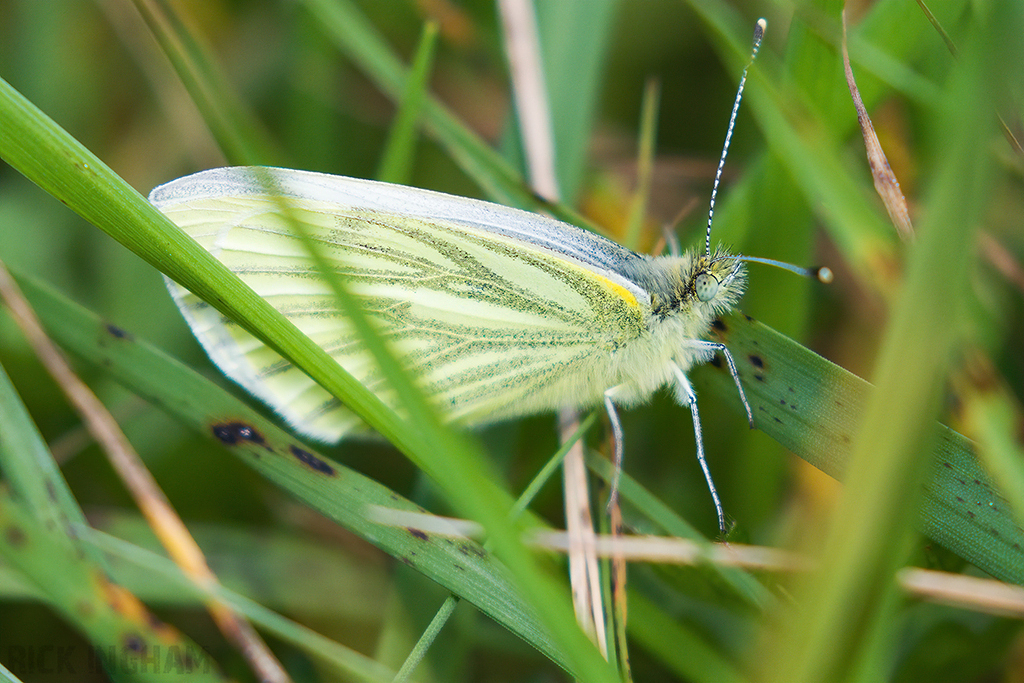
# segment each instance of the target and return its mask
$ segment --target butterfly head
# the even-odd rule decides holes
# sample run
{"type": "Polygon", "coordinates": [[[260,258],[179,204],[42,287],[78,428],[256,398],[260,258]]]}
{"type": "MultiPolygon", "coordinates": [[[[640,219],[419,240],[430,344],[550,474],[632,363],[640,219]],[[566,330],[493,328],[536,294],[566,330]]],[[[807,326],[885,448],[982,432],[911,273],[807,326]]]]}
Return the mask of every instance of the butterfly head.
{"type": "Polygon", "coordinates": [[[687,280],[688,299],[697,307],[709,307],[716,315],[725,311],[732,307],[742,295],[746,284],[746,271],[741,260],[734,256],[720,250],[710,255],[700,255],[695,258],[687,280]]]}

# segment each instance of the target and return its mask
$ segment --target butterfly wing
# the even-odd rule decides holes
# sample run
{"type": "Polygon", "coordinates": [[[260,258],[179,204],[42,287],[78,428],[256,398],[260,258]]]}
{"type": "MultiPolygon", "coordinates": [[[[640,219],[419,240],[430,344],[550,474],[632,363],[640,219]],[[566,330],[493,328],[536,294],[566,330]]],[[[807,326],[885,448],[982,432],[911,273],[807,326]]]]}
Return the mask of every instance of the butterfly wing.
{"type": "MultiPolygon", "coordinates": [[[[402,363],[447,418],[472,425],[566,405],[595,403],[618,380],[612,359],[615,350],[644,335],[650,297],[611,267],[633,254],[614,243],[558,221],[493,204],[399,186],[298,171],[235,168],[210,171],[183,178],[153,190],[151,201],[386,403],[396,407],[394,395],[309,258],[305,247],[280,212],[283,197],[294,219],[301,221],[354,293],[402,363]]],[[[298,369],[197,297],[175,284],[168,283],[176,302],[211,358],[231,378],[276,409],[300,431],[330,441],[361,425],[359,419],[298,369]]]]}

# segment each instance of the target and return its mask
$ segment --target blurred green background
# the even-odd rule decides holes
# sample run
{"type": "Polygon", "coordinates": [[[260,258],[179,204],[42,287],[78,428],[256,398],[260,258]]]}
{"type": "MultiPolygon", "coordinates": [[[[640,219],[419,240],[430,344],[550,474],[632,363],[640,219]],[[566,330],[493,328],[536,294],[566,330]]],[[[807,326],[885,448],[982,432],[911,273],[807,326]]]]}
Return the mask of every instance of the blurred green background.
{"type": "MultiPolygon", "coordinates": [[[[297,503],[222,451],[124,390],[95,369],[83,368],[83,376],[109,406],[181,515],[208,535],[199,537],[228,584],[245,583],[258,600],[364,652],[390,662],[442,599],[442,591],[297,503]],[[235,567],[255,555],[267,561],[254,567],[235,567]],[[395,609],[395,595],[418,596],[395,609]]],[[[568,143],[567,202],[621,241],[635,184],[638,131],[645,81],[655,77],[661,88],[649,218],[637,249],[650,249],[681,208],[697,201],[678,229],[684,246],[702,242],[704,214],[742,59],[732,55],[704,17],[682,1],[645,0],[614,5],[590,37],[600,66],[597,82],[562,65],[561,97],[595,111],[568,143]]],[[[119,0],[0,0],[0,75],[144,194],[166,180],[227,162],[132,4],[119,0]]],[[[869,377],[906,250],[895,236],[840,214],[786,163],[771,155],[756,100],[740,111],[714,236],[746,254],[832,267],[838,278],[827,288],[754,264],[742,310],[861,376],[869,377]]],[[[193,35],[210,48],[230,85],[263,127],[274,165],[373,178],[394,116],[394,105],[338,50],[304,2],[205,0],[173,3],[193,35]]],[[[51,284],[81,304],[231,387],[209,363],[171,302],[159,273],[4,165],[0,167],[0,259],[51,284]]],[[[951,314],[950,323],[965,331],[945,417],[955,427],[977,376],[996,382],[1021,434],[1019,402],[1024,395],[1022,159],[996,135],[981,153],[996,159],[966,311],[951,314]]],[[[914,214],[944,152],[935,138],[935,112],[954,59],[918,9],[906,2],[849,9],[870,27],[853,47],[858,79],[880,137],[914,214]]],[[[791,106],[811,108],[803,141],[834,151],[839,172],[883,226],[836,48],[836,4],[714,3],[730,25],[749,27],[766,15],[769,27],[759,67],[770,88],[802,97],[791,106]]],[[[506,60],[492,2],[357,2],[398,54],[410,59],[426,18],[439,20],[440,36],[430,89],[468,125],[513,159],[519,158],[512,130],[506,60]]],[[[837,485],[758,432],[747,432],[737,399],[708,392],[701,402],[706,450],[727,513],[751,543],[816,533],[811,521],[828,510],[837,485]]],[[[59,459],[75,496],[98,526],[142,542],[131,501],[9,319],[0,311],[0,360],[59,459]]],[[[1022,648],[1014,622],[926,605],[906,609],[888,675],[901,680],[1010,680],[1022,648]]],[[[695,460],[690,416],[665,391],[646,406],[625,412],[626,471],[710,537],[717,531],[713,508],[695,460]]],[[[474,627],[456,628],[431,662],[436,680],[556,680],[557,669],[497,627],[478,619],[474,627]]],[[[554,416],[541,416],[484,430],[479,437],[513,492],[521,489],[558,446],[554,416]]],[[[442,512],[428,484],[402,456],[382,442],[348,442],[325,452],[410,498],[442,512]]],[[[0,664],[11,645],[79,641],[46,607],[19,598],[18,586],[4,573],[0,596],[0,664]]],[[[683,592],[672,596],[671,612],[729,653],[744,652],[742,615],[707,615],[726,606],[683,592]]],[[[436,142],[421,138],[408,184],[468,196],[485,195],[436,142]]],[[[242,681],[249,676],[203,612],[162,597],[151,601],[159,615],[183,629],[242,681]]],[[[634,648],[636,680],[665,680],[672,670],[661,654],[634,648]]],[[[974,19],[967,2],[933,8],[956,41],[974,19]]],[[[284,663],[298,680],[331,680],[303,654],[281,646],[284,663]]],[[[549,485],[533,508],[559,528],[564,526],[559,485],[549,485]]],[[[1020,137],[1020,79],[1000,111],[1020,137]]],[[[942,568],[959,568],[959,561],[923,544],[915,554],[942,568]]],[[[659,571],[640,571],[638,582],[657,601],[659,571]]],[[[563,28],[569,62],[578,25],[563,28]]],[[[36,671],[23,680],[60,680],[36,671]]],[[[539,8],[558,16],[555,0],[539,8]]]]}

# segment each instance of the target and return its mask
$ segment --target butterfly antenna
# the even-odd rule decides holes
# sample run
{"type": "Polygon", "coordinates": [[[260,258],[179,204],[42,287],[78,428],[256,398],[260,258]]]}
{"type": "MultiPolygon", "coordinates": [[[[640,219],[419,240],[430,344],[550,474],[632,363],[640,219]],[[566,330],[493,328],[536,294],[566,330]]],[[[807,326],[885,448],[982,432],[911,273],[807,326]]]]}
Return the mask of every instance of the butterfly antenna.
{"type": "Polygon", "coordinates": [[[753,262],[765,264],[777,267],[818,281],[826,284],[831,283],[834,277],[832,271],[828,267],[822,266],[810,268],[803,267],[772,259],[758,257],[742,256],[735,257],[740,261],[753,262]]]}
{"type": "Polygon", "coordinates": [[[743,93],[748,70],[756,58],[766,27],[766,20],[762,18],[757,21],[754,33],[752,49],[749,61],[743,70],[728,126],[727,133],[715,177],[711,196],[706,236],[706,257],[711,258],[711,231],[716,197],[733,132],[743,93]]]}

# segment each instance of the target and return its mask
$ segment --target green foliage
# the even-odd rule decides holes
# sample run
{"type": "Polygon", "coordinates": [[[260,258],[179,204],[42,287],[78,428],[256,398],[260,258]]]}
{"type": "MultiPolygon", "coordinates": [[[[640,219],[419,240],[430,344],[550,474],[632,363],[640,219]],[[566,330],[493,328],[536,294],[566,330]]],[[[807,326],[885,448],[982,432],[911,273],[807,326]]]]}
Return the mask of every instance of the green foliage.
{"type": "MultiPolygon", "coordinates": [[[[328,366],[288,325],[179,234],[135,193],[188,172],[229,163],[272,163],[355,176],[372,176],[388,146],[390,168],[418,186],[537,208],[520,174],[499,25],[491,3],[467,3],[448,16],[421,17],[421,4],[312,0],[276,3],[176,3],[188,16],[166,15],[163,2],[21,2],[6,3],[1,38],[0,257],[15,269],[48,329],[114,413],[186,521],[200,523],[213,567],[236,594],[225,597],[261,629],[296,680],[386,680],[396,671],[449,590],[463,599],[412,680],[506,680],[556,676],[560,666],[589,681],[614,677],[574,626],[561,559],[525,551],[518,533],[540,525],[564,526],[557,486],[544,487],[519,524],[505,519],[510,502],[557,449],[554,421],[543,416],[465,436],[442,430],[410,390],[407,424],[328,366]],[[202,292],[339,392],[394,446],[372,439],[324,449],[297,441],[212,370],[170,302],[157,268],[202,292]],[[419,536],[374,520],[372,506],[419,509],[481,521],[489,545],[419,536]],[[210,431],[229,418],[257,426],[264,443],[242,440],[231,459],[210,431]],[[432,64],[425,38],[415,76],[405,79],[428,18],[439,24],[432,64]],[[149,347],[150,341],[221,383],[221,389],[149,347]],[[418,114],[423,137],[413,145],[407,121],[418,114]],[[116,328],[52,292],[61,290],[116,328]],[[398,101],[406,123],[392,128],[398,101]]],[[[902,599],[892,573],[909,562],[977,574],[959,558],[1004,580],[1022,583],[1020,429],[1022,296],[1013,278],[1024,254],[1021,161],[995,127],[997,112],[1020,134],[1020,8],[953,2],[932,9],[961,51],[955,59],[914,2],[882,1],[850,23],[850,50],[858,85],[918,224],[919,239],[900,244],[874,192],[840,59],[839,2],[739,9],[719,2],[542,3],[538,11],[561,183],[578,206],[553,208],[570,220],[581,207],[591,222],[621,241],[630,219],[643,82],[652,74],[662,79],[651,198],[639,242],[645,246],[692,196],[705,207],[711,173],[687,174],[695,157],[713,168],[755,18],[769,10],[767,37],[749,83],[713,237],[746,254],[831,266],[839,277],[828,288],[754,265],[743,311],[876,383],[880,391],[737,312],[719,330],[739,364],[759,430],[748,432],[729,375],[710,365],[695,372],[710,464],[737,539],[814,553],[824,570],[804,578],[754,574],[732,568],[631,568],[631,662],[636,680],[971,679],[1000,672],[1018,632],[1012,621],[902,599]],[[849,484],[842,494],[798,464],[783,447],[849,484]],[[959,555],[927,553],[914,528],[959,555]]],[[[70,647],[106,646],[134,622],[101,601],[89,578],[102,569],[202,646],[231,676],[250,677],[168,562],[154,555],[119,485],[5,314],[0,311],[0,363],[12,380],[0,396],[0,513],[6,528],[0,572],[0,664],[30,681],[11,654],[54,640],[45,634],[59,616],[80,633],[63,635],[70,647]],[[31,606],[5,609],[27,595],[31,606]]],[[[690,415],[665,395],[626,413],[625,521],[638,530],[698,539],[716,534],[715,514],[693,455],[690,415]]],[[[684,244],[702,240],[701,209],[679,228],[684,244]]],[[[607,462],[591,451],[592,470],[607,478],[607,462]]],[[[597,428],[587,438],[597,452],[605,443],[597,428]]]]}

